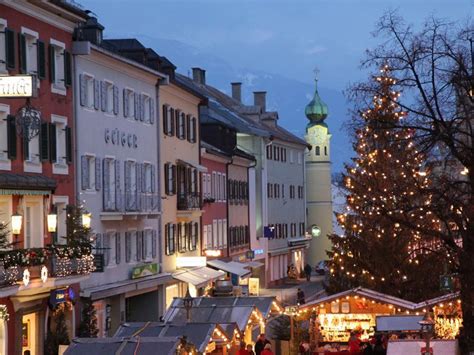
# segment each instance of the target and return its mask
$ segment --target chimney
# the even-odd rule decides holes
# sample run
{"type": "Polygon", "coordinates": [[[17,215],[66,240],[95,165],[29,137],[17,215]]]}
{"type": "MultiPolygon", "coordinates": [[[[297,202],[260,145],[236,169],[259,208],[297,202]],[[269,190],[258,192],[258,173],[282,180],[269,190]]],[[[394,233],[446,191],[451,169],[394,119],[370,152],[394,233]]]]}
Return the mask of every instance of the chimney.
{"type": "Polygon", "coordinates": [[[232,84],[231,82],[232,90],[232,98],[239,102],[239,103],[243,102],[241,100],[241,89],[242,83],[240,82],[233,82],[232,84]]]}
{"type": "Polygon", "coordinates": [[[266,91],[257,91],[259,92],[254,92],[254,104],[255,106],[259,106],[261,108],[262,112],[266,112],[266,91]]]}
{"type": "Polygon", "coordinates": [[[81,25],[77,30],[76,39],[84,41],[88,41],[96,45],[100,45],[102,41],[103,35],[104,26],[99,23],[95,17],[89,17],[86,22],[81,25]]]}
{"type": "Polygon", "coordinates": [[[194,67],[196,68],[192,68],[193,76],[193,80],[198,83],[201,84],[205,85],[206,84],[205,75],[205,70],[200,68],[194,67]]]}

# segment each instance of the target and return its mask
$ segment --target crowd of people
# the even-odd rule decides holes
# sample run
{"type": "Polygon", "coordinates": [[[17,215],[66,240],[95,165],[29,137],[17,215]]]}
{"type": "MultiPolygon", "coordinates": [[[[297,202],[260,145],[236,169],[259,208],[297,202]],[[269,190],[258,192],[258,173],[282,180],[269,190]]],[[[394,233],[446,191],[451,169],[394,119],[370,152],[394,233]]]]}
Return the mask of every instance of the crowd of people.
{"type": "Polygon", "coordinates": [[[384,334],[377,333],[367,342],[362,342],[360,338],[360,333],[356,331],[352,332],[348,343],[349,349],[349,353],[352,355],[385,355],[387,350],[388,339],[384,334]]]}
{"type": "Polygon", "coordinates": [[[266,338],[265,334],[261,333],[258,338],[253,349],[251,344],[247,344],[244,342],[240,342],[240,348],[236,355],[274,355],[270,341],[266,338]]]}

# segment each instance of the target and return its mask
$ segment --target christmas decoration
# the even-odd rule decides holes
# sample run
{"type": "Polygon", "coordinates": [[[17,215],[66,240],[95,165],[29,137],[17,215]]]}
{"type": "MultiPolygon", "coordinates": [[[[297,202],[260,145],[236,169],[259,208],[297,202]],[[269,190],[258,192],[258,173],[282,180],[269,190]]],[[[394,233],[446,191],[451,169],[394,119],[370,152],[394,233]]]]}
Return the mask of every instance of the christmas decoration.
{"type": "Polygon", "coordinates": [[[84,301],[83,305],[81,322],[79,326],[78,332],[78,336],[84,338],[90,338],[97,337],[99,330],[97,327],[97,320],[96,311],[90,299],[84,301]]]}
{"type": "Polygon", "coordinates": [[[4,321],[8,321],[9,320],[9,316],[8,309],[6,305],[0,305],[0,319],[4,321]]]}
{"type": "Polygon", "coordinates": [[[396,81],[390,74],[388,66],[381,68],[381,74],[374,79],[378,88],[378,94],[372,97],[372,107],[361,113],[361,118],[357,123],[355,149],[357,155],[352,164],[347,166],[344,176],[347,210],[337,215],[338,222],[344,230],[344,236],[332,235],[331,240],[334,247],[328,252],[330,277],[327,289],[332,293],[359,286],[366,287],[377,291],[413,301],[418,301],[439,295],[439,276],[450,267],[453,258],[442,246],[441,242],[432,237],[427,238],[422,232],[424,226],[428,229],[438,228],[440,221],[425,207],[431,203],[431,171],[423,154],[419,152],[412,138],[415,132],[409,129],[397,128],[398,123],[406,117],[406,113],[399,108],[397,102],[400,95],[394,88],[396,81]],[[406,227],[406,221],[417,224],[419,228],[415,230],[406,227]]]}
{"type": "Polygon", "coordinates": [[[61,303],[52,313],[52,317],[50,318],[49,327],[45,344],[45,349],[44,353],[47,355],[58,355],[59,345],[67,345],[70,343],[66,321],[65,312],[69,310],[70,305],[67,303],[61,303]]]}

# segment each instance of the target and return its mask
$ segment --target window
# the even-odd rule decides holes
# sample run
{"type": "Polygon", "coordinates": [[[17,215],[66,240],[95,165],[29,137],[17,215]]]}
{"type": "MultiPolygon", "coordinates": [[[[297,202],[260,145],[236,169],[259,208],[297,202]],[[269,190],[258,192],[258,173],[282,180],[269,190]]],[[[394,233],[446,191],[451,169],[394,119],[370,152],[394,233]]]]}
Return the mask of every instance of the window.
{"type": "Polygon", "coordinates": [[[272,198],[273,196],[273,184],[269,183],[267,183],[267,192],[268,198],[272,198]]]}
{"type": "Polygon", "coordinates": [[[40,144],[39,135],[37,135],[30,140],[23,138],[23,150],[24,160],[28,163],[39,164],[40,162],[40,144]]]}
{"type": "Polygon", "coordinates": [[[116,239],[116,232],[107,232],[104,236],[104,240],[103,240],[105,251],[105,264],[108,266],[112,266],[117,263],[116,254],[116,246],[117,248],[116,239]]]}
{"type": "Polygon", "coordinates": [[[180,111],[176,111],[177,123],[177,137],[180,139],[185,139],[186,125],[186,117],[184,113],[180,111]]]}
{"type": "Polygon", "coordinates": [[[152,193],[154,192],[154,188],[155,172],[154,166],[149,163],[144,163],[143,166],[143,177],[144,191],[142,191],[148,193],[152,193]]]}
{"type": "Polygon", "coordinates": [[[166,186],[165,190],[167,195],[172,195],[176,193],[176,166],[170,163],[166,163],[165,166],[165,182],[166,186]]]}
{"type": "Polygon", "coordinates": [[[95,189],[95,156],[91,155],[83,155],[81,158],[81,186],[82,190],[91,190],[95,189]]]}
{"type": "Polygon", "coordinates": [[[135,94],[133,90],[128,88],[124,88],[123,91],[123,107],[124,117],[129,118],[127,117],[134,118],[135,116],[135,94]]]}
{"type": "Polygon", "coordinates": [[[290,199],[296,198],[295,197],[295,187],[294,185],[290,185],[290,199]]]}
{"type": "Polygon", "coordinates": [[[276,183],[275,182],[273,189],[274,193],[274,197],[277,198],[281,197],[280,196],[280,185],[276,183]]]}
{"type": "Polygon", "coordinates": [[[7,34],[8,36],[7,29],[7,20],[2,18],[0,18],[0,73],[6,73],[7,71],[7,34]]]}
{"type": "Polygon", "coordinates": [[[268,160],[271,160],[272,158],[272,147],[271,145],[267,145],[266,148],[266,156],[268,160]]]}
{"type": "Polygon", "coordinates": [[[327,150],[327,146],[324,146],[324,155],[327,156],[328,154],[327,150]]]}
{"type": "Polygon", "coordinates": [[[137,260],[136,251],[137,253],[137,231],[129,231],[125,233],[125,253],[126,261],[127,263],[134,262],[137,260]]]}
{"type": "Polygon", "coordinates": [[[174,109],[167,105],[163,105],[162,107],[163,111],[163,128],[164,134],[169,136],[173,136],[175,131],[175,122],[174,117],[175,113],[174,109]]]}
{"type": "Polygon", "coordinates": [[[65,50],[65,44],[50,38],[49,53],[49,65],[50,79],[52,86],[51,90],[54,93],[66,95],[66,86],[70,86],[72,82],[71,61],[71,56],[69,52],[65,50]]]}
{"type": "Polygon", "coordinates": [[[11,170],[11,163],[8,161],[16,158],[16,152],[17,136],[16,131],[15,116],[8,114],[10,109],[7,105],[0,104],[0,169],[11,170]]]}
{"type": "Polygon", "coordinates": [[[315,148],[315,152],[316,156],[319,156],[320,154],[320,146],[316,146],[315,148]]]}
{"type": "Polygon", "coordinates": [[[127,160],[125,163],[125,192],[126,210],[132,211],[137,210],[138,206],[137,205],[138,181],[138,176],[140,175],[139,168],[141,166],[132,160],[127,160]]]}
{"type": "Polygon", "coordinates": [[[118,89],[112,82],[106,81],[100,81],[101,95],[101,110],[104,112],[114,114],[118,114],[114,108],[118,103],[118,89]]]}
{"type": "MultiPolygon", "coordinates": [[[[113,158],[104,158],[103,161],[103,181],[104,185],[103,194],[103,203],[104,211],[115,211],[118,207],[117,201],[118,201],[117,194],[119,187],[119,183],[118,179],[120,166],[117,161],[113,158]]],[[[100,176],[96,173],[96,182],[100,180],[100,176]]],[[[96,168],[100,170],[100,163],[96,163],[96,168]]],[[[96,185],[96,190],[98,189],[96,185]]]]}
{"type": "Polygon", "coordinates": [[[275,146],[274,147],[274,153],[273,151],[274,160],[278,161],[279,159],[279,154],[280,152],[279,147],[275,146]]]}
{"type": "Polygon", "coordinates": [[[282,159],[281,157],[282,162],[286,162],[287,160],[287,149],[285,148],[281,148],[281,155],[282,159]]]}
{"type": "Polygon", "coordinates": [[[218,192],[217,183],[217,174],[214,170],[214,172],[212,172],[211,185],[211,195],[214,200],[218,200],[217,190],[218,192]]]}
{"type": "Polygon", "coordinates": [[[217,220],[213,220],[212,229],[212,245],[213,249],[218,249],[218,231],[219,233],[218,226],[218,222],[217,220]]]}
{"type": "Polygon", "coordinates": [[[178,252],[183,253],[187,251],[187,246],[188,230],[188,226],[186,223],[182,222],[177,225],[177,236],[178,252]]]}
{"type": "Polygon", "coordinates": [[[141,119],[145,122],[150,123],[151,115],[151,109],[152,111],[151,105],[152,101],[150,97],[147,95],[143,94],[142,96],[143,106],[143,111],[142,116],[143,114],[143,119],[141,119]]]}
{"type": "Polygon", "coordinates": [[[189,250],[191,251],[195,251],[197,248],[199,232],[199,224],[196,222],[190,222],[189,225],[190,236],[189,239],[189,250]]]}
{"type": "Polygon", "coordinates": [[[294,162],[294,152],[291,148],[289,152],[290,154],[289,153],[290,157],[290,163],[293,164],[294,162]]]}
{"type": "Polygon", "coordinates": [[[88,108],[95,109],[99,109],[100,101],[100,82],[91,75],[86,73],[79,74],[80,105],[88,108]]]}
{"type": "Polygon", "coordinates": [[[194,143],[196,142],[197,126],[197,119],[194,117],[192,117],[188,122],[188,140],[190,143],[194,143]]]}
{"type": "MultiPolygon", "coordinates": [[[[42,56],[42,65],[44,66],[44,44],[42,41],[40,46],[38,43],[38,32],[22,27],[21,29],[21,33],[19,36],[19,47],[20,65],[20,69],[21,73],[34,75],[38,75],[38,64],[39,55],[38,50],[41,46],[42,56]]],[[[42,69],[42,76],[44,79],[44,67],[42,69]]]]}
{"type": "Polygon", "coordinates": [[[282,184],[281,185],[282,198],[285,198],[285,186],[286,185],[282,184]]]}
{"type": "Polygon", "coordinates": [[[222,198],[223,202],[225,202],[227,198],[227,187],[226,174],[222,174],[221,177],[221,184],[222,198]]]}
{"type": "Polygon", "coordinates": [[[165,225],[165,249],[166,255],[171,255],[175,253],[175,241],[176,225],[171,223],[169,223],[165,225]]]}
{"type": "MultiPolygon", "coordinates": [[[[67,117],[52,115],[49,135],[50,133],[50,147],[51,161],[55,163],[53,166],[53,173],[58,174],[68,174],[67,164],[72,159],[70,150],[72,149],[71,144],[72,137],[70,128],[67,125],[67,117]]],[[[47,139],[43,134],[40,139],[47,139]]]]}
{"type": "Polygon", "coordinates": [[[150,229],[145,229],[143,232],[144,237],[143,238],[143,245],[142,252],[144,261],[145,260],[150,260],[153,256],[153,248],[157,246],[155,245],[154,247],[153,238],[154,231],[150,229]]]}

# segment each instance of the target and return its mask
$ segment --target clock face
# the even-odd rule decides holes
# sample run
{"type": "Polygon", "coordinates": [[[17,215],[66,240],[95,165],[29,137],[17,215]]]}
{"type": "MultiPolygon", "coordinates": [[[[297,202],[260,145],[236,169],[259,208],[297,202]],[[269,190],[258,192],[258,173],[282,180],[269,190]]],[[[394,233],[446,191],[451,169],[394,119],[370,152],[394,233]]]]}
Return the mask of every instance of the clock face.
{"type": "Polygon", "coordinates": [[[321,235],[321,231],[320,227],[316,225],[312,225],[311,229],[311,233],[312,237],[319,237],[321,235]]]}

